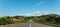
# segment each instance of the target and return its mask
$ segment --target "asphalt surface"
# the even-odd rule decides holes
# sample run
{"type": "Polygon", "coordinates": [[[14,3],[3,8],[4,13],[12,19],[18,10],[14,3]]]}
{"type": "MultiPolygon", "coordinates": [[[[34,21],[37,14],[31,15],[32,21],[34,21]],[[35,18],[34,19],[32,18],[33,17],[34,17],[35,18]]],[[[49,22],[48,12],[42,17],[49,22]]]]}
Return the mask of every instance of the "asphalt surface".
{"type": "Polygon", "coordinates": [[[45,25],[41,24],[40,24],[33,22],[25,22],[27,23],[16,24],[12,25],[2,26],[3,27],[52,27],[50,26],[45,25]]]}

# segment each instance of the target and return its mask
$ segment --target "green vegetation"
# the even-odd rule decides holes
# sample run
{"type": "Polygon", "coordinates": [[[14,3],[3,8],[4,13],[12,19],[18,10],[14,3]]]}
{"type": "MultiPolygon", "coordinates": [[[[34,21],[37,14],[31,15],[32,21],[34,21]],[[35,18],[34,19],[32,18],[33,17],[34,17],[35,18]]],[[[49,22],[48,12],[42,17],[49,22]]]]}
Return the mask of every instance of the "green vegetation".
{"type": "Polygon", "coordinates": [[[31,16],[27,17],[23,16],[6,16],[0,17],[0,25],[13,24],[18,23],[22,23],[26,22],[30,20],[32,20],[37,23],[46,24],[47,25],[51,25],[55,26],[56,25],[60,25],[60,15],[56,14],[49,14],[47,15],[35,16],[31,16]]]}
{"type": "Polygon", "coordinates": [[[33,17],[33,21],[37,22],[38,23],[49,25],[54,25],[52,26],[59,25],[60,25],[60,15],[56,14],[47,14],[49,15],[44,15],[38,16],[34,18],[33,17]]]}
{"type": "Polygon", "coordinates": [[[5,17],[0,17],[0,25],[12,24],[15,22],[7,18],[10,16],[3,16],[5,17]]]}
{"type": "Polygon", "coordinates": [[[23,23],[27,21],[28,21],[26,17],[22,16],[2,16],[4,17],[0,17],[0,25],[4,25],[11,24],[19,23],[23,23]]]}

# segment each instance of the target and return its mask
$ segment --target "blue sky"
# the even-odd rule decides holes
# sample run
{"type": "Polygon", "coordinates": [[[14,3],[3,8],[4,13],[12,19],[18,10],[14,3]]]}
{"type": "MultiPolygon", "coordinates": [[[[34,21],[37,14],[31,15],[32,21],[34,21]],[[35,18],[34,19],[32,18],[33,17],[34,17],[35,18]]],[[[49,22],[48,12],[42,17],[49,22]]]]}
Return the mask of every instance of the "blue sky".
{"type": "Polygon", "coordinates": [[[4,16],[15,15],[20,15],[18,14],[23,15],[31,15],[37,13],[42,14],[46,14],[53,13],[60,14],[60,0],[0,0],[0,16],[4,16]]]}

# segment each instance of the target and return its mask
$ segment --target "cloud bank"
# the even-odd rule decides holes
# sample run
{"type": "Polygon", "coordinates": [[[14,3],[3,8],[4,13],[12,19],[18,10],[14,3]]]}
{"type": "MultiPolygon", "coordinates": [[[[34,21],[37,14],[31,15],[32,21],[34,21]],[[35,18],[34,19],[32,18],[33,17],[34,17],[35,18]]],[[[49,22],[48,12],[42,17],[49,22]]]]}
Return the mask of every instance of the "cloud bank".
{"type": "Polygon", "coordinates": [[[37,11],[30,13],[18,14],[16,15],[27,16],[37,16],[49,14],[53,14],[49,11],[45,11],[45,12],[40,11],[37,11]]]}

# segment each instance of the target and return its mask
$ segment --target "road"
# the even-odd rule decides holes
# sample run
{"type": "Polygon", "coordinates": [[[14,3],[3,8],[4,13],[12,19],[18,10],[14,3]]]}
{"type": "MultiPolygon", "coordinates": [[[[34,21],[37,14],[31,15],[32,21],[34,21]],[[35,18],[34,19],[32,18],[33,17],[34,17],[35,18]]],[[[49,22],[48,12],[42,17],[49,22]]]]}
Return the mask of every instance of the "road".
{"type": "Polygon", "coordinates": [[[28,23],[30,22],[25,22],[27,23],[16,24],[12,25],[2,26],[3,27],[50,27],[52,26],[42,25],[44,24],[40,24],[33,22],[28,23]]]}

